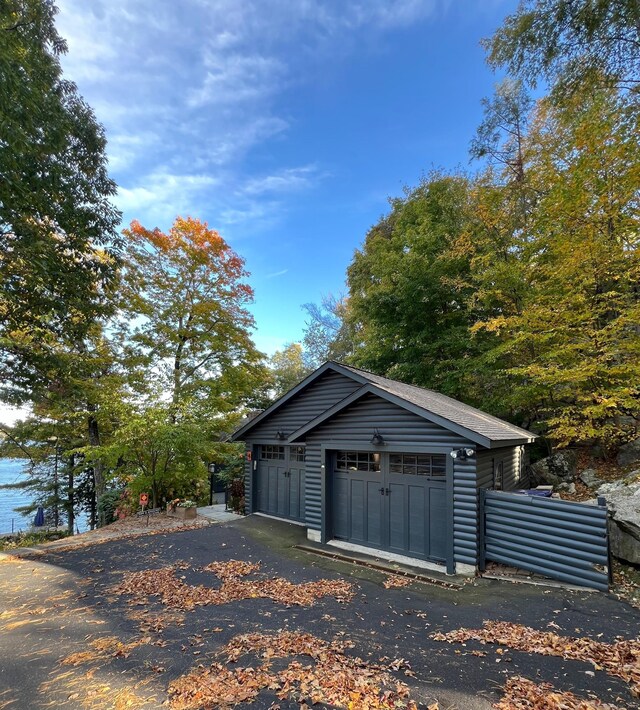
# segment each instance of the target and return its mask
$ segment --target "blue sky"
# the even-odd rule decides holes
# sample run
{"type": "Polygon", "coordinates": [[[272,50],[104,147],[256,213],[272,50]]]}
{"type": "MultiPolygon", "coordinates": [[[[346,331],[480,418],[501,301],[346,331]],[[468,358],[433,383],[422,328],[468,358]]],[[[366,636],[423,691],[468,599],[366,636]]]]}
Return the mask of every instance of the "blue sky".
{"type": "Polygon", "coordinates": [[[468,165],[468,144],[481,117],[480,98],[490,94],[496,78],[485,65],[479,39],[490,34],[516,5],[515,0],[142,0],[59,0],[58,29],[70,46],[62,65],[106,127],[111,174],[120,187],[117,202],[127,223],[134,217],[149,227],[168,228],[177,214],[204,218],[245,258],[255,292],[256,342],[267,353],[301,337],[305,316],[300,304],[343,291],[345,270],[368,228],[387,210],[387,198],[416,183],[424,170],[468,165]]]}

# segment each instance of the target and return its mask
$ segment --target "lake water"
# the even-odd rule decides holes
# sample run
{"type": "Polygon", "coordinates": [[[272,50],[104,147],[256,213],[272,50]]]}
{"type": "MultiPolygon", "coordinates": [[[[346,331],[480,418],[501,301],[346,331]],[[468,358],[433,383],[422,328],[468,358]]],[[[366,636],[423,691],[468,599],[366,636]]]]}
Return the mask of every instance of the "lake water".
{"type": "MultiPolygon", "coordinates": [[[[12,532],[12,521],[14,530],[26,529],[30,526],[33,516],[25,517],[13,510],[18,507],[31,503],[30,495],[21,490],[5,489],[0,489],[0,533],[12,532]]],[[[25,461],[16,459],[0,459],[0,484],[13,483],[18,482],[23,479],[22,470],[25,461]]]]}
{"type": "MultiPolygon", "coordinates": [[[[0,489],[0,534],[29,529],[35,516],[35,512],[26,517],[19,513],[15,512],[15,508],[30,504],[32,500],[31,494],[22,490],[8,489],[0,489]]],[[[25,479],[22,471],[26,460],[0,458],[0,484],[14,483],[25,479]]],[[[88,527],[86,516],[80,512],[76,518],[76,527],[81,532],[86,531],[88,527]]]]}

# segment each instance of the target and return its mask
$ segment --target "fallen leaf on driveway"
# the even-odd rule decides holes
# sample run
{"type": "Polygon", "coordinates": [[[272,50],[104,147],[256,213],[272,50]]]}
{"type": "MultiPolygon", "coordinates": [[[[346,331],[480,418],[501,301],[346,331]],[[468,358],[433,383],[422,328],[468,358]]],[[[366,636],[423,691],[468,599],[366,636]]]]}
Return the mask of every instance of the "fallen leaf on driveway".
{"type": "Polygon", "coordinates": [[[618,710],[615,706],[603,703],[595,699],[582,699],[570,692],[562,692],[554,689],[550,684],[534,682],[518,675],[509,679],[505,686],[505,694],[501,701],[492,706],[498,710],[618,710]]]}
{"type": "Polygon", "coordinates": [[[485,621],[482,629],[459,629],[445,634],[439,633],[432,635],[433,640],[462,643],[470,640],[504,645],[516,650],[548,656],[558,656],[566,659],[588,662],[612,675],[619,677],[629,683],[633,694],[640,695],[640,639],[624,640],[610,644],[586,638],[566,637],[550,632],[539,631],[532,628],[507,622],[485,621]]]}
{"type": "Polygon", "coordinates": [[[389,575],[385,581],[383,582],[383,586],[388,589],[391,588],[402,588],[407,586],[411,583],[411,579],[407,577],[398,575],[389,575]]]}
{"type": "MultiPolygon", "coordinates": [[[[226,663],[237,663],[242,656],[252,654],[263,662],[259,667],[235,667],[231,670],[223,662],[217,662],[208,667],[200,667],[171,683],[168,690],[173,710],[195,710],[200,708],[229,707],[242,702],[252,702],[262,690],[270,689],[281,700],[291,700],[308,707],[318,703],[351,710],[390,710],[394,709],[417,710],[417,704],[410,699],[408,686],[393,677],[386,668],[345,654],[345,650],[350,644],[343,642],[328,642],[308,634],[285,631],[274,635],[254,633],[235,637],[218,655],[226,657],[226,663]],[[274,670],[271,665],[274,659],[295,657],[284,669],[274,670]],[[305,664],[297,658],[310,659],[312,664],[305,664]]],[[[400,661],[396,665],[401,668],[405,662],[400,661]]]]}
{"type": "Polygon", "coordinates": [[[229,562],[214,562],[203,569],[213,572],[223,583],[217,588],[200,585],[189,585],[176,576],[177,571],[185,568],[183,563],[159,569],[125,573],[122,582],[111,590],[113,594],[133,596],[133,603],[144,603],[148,597],[158,596],[165,605],[176,609],[191,610],[197,606],[219,605],[250,598],[268,598],[286,605],[310,606],[318,599],[330,595],[340,602],[350,601],[354,595],[353,585],[347,581],[323,579],[308,583],[296,584],[281,578],[273,578],[244,580],[240,577],[257,572],[259,564],[233,560],[229,562]]]}

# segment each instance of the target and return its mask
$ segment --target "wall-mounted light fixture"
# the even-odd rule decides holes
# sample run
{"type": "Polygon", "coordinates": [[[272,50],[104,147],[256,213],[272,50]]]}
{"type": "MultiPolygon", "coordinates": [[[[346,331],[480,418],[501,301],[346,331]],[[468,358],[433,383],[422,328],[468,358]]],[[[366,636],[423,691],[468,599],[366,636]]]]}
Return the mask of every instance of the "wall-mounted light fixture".
{"type": "Polygon", "coordinates": [[[384,445],[384,440],[383,436],[379,433],[378,429],[376,428],[371,439],[371,444],[378,446],[384,445]]]}
{"type": "Polygon", "coordinates": [[[475,454],[475,450],[472,448],[463,448],[451,451],[450,456],[454,459],[466,460],[468,458],[472,458],[475,454]]]}
{"type": "Polygon", "coordinates": [[[281,431],[278,431],[275,438],[279,440],[284,440],[287,438],[287,434],[281,431]]]}

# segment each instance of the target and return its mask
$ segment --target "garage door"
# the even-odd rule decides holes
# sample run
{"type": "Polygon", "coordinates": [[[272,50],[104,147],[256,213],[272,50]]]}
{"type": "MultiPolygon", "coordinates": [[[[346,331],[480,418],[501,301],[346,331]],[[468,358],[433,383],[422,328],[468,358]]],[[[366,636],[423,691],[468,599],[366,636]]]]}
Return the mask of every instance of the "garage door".
{"type": "Polygon", "coordinates": [[[446,455],[440,454],[386,453],[339,451],[334,454],[332,507],[333,513],[333,538],[427,560],[444,561],[446,556],[446,455]]]}
{"type": "Polygon", "coordinates": [[[260,449],[256,477],[256,511],[287,519],[300,521],[304,519],[304,490],[305,450],[303,446],[262,445],[260,449]]]}

